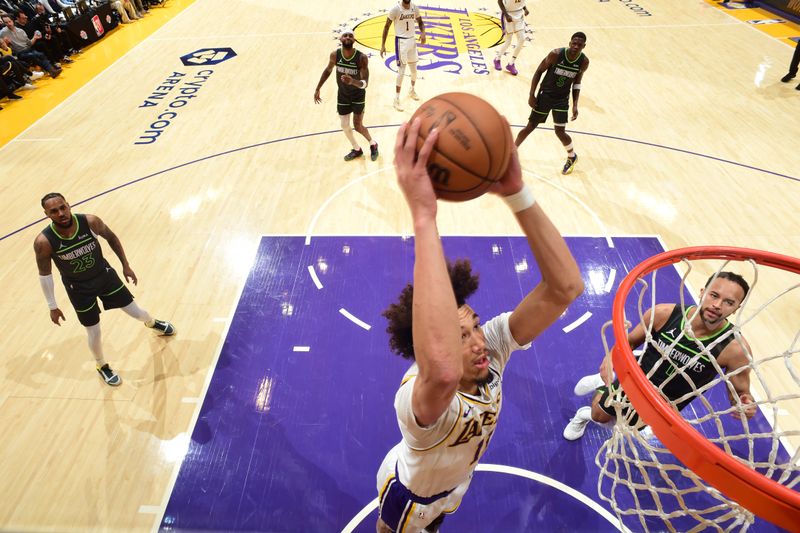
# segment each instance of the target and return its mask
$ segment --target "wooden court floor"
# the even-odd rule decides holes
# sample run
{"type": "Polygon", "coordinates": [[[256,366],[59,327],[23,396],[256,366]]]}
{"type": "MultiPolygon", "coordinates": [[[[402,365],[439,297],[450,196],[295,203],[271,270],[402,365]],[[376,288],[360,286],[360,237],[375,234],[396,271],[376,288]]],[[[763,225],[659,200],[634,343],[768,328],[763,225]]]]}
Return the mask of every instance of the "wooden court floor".
{"type": "MultiPolygon", "coordinates": [[[[2,216],[0,224],[0,318],[5,327],[0,380],[0,529],[15,531],[142,531],[157,528],[234,307],[262,235],[397,235],[411,232],[410,220],[393,178],[391,149],[397,128],[415,109],[403,84],[404,113],[392,109],[395,74],[376,51],[388,1],[276,3],[250,0],[184,2],[166,22],[66,95],[58,93],[56,80],[41,87],[43,116],[0,149],[2,216]],[[68,320],[58,328],[51,323],[37,280],[32,243],[44,224],[39,198],[51,190],[63,193],[76,211],[98,214],[119,236],[140,283],[131,289],[141,307],[176,324],[178,336],[161,339],[119,312],[102,313],[103,340],[107,358],[125,382],[114,390],[100,383],[81,328],[58,281],[56,295],[68,320]],[[340,28],[355,25],[360,49],[371,53],[365,122],[382,149],[379,160],[341,161],[349,147],[336,118],[334,79],[324,84],[321,105],[314,105],[313,92],[340,28]]],[[[569,125],[580,160],[573,175],[560,175],[565,153],[548,124],[533,133],[519,151],[527,179],[562,233],[570,235],[658,235],[668,248],[701,245],[746,246],[800,257],[800,233],[796,219],[800,183],[800,92],[778,80],[786,73],[792,50],[784,36],[770,35],[708,1],[671,2],[642,0],[636,4],[650,16],[622,1],[529,0],[531,37],[517,62],[519,77],[491,70],[497,6],[491,0],[431,3],[440,10],[437,49],[425,58],[417,85],[422,99],[447,91],[468,91],[491,101],[517,130],[528,117],[527,95],[533,71],[550,49],[566,45],[572,32],[585,31],[591,67],[583,79],[579,119],[569,125]],[[466,48],[465,32],[481,43],[480,53],[466,48]],[[461,26],[463,12],[475,14],[461,26]]],[[[444,235],[518,234],[516,224],[496,197],[486,197],[464,204],[445,204],[440,210],[440,229],[444,235]]],[[[751,344],[768,353],[788,347],[800,321],[800,308],[778,302],[760,328],[746,331],[751,344]]],[[[100,46],[86,51],[63,77],[99,60],[100,46]]],[[[0,128],[18,127],[18,115],[4,101],[0,128]]],[[[762,280],[768,291],[792,282],[785,275],[762,280]]],[[[797,385],[778,372],[769,383],[788,390],[797,385]]],[[[693,280],[697,287],[708,272],[701,269],[693,280]]],[[[797,423],[799,407],[783,423],[797,423]]]]}

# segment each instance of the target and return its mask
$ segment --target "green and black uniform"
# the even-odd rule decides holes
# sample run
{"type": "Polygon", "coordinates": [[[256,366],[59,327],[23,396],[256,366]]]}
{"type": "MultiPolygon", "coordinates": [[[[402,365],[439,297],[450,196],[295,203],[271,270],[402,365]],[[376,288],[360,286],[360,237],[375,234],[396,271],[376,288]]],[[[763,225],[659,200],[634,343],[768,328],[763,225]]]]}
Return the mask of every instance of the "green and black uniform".
{"type": "MultiPolygon", "coordinates": [[[[697,339],[691,338],[686,332],[676,344],[676,339],[684,329],[687,319],[693,312],[694,307],[689,307],[683,315],[680,305],[675,305],[666,323],[657,331],[653,333],[653,341],[659,348],[649,343],[639,362],[644,373],[648,375],[658,361],[662,361],[649,378],[655,387],[660,388],[669,400],[673,402],[689,393],[706,385],[718,376],[718,372],[710,360],[708,354],[717,359],[723,351],[733,339],[732,324],[727,322],[721,330],[710,336],[697,339]],[[684,369],[663,386],[668,377],[676,373],[680,369],[684,369]],[[704,348],[713,345],[710,350],[703,352],[704,348]],[[660,351],[669,356],[666,361],[660,351]],[[718,343],[714,344],[720,337],[724,337],[718,343]]],[[[614,407],[605,405],[609,395],[607,387],[601,387],[602,396],[599,405],[608,415],[615,416],[614,407]]],[[[678,411],[684,409],[694,398],[690,398],[677,404],[678,411]]],[[[635,424],[638,420],[638,416],[634,415],[630,424],[635,424]]],[[[612,389],[619,387],[619,382],[615,380],[612,389]]]]}
{"type": "Polygon", "coordinates": [[[548,114],[552,111],[554,124],[566,124],[568,120],[569,99],[573,83],[586,59],[582,51],[574,61],[570,61],[567,56],[568,48],[558,49],[559,58],[557,62],[548,68],[541,83],[537,97],[536,105],[532,111],[529,120],[536,124],[543,123],[547,118],[548,114]]]}
{"type": "Polygon", "coordinates": [[[80,323],[87,327],[94,325],[99,322],[100,309],[97,303],[97,297],[101,300],[105,309],[110,309],[124,307],[133,301],[133,296],[119,277],[103,256],[100,243],[91,230],[85,215],[73,214],[75,230],[71,236],[63,237],[58,233],[52,223],[41,232],[48,240],[52,249],[51,257],[60,273],[69,298],[77,313],[80,323]]]}
{"type": "Polygon", "coordinates": [[[342,48],[336,50],[336,79],[338,86],[338,103],[337,110],[339,115],[347,115],[351,113],[360,114],[364,113],[366,92],[365,88],[361,88],[344,83],[341,79],[342,74],[346,74],[356,80],[360,80],[360,72],[359,63],[363,53],[354,49],[353,55],[349,58],[345,58],[342,48]]]}

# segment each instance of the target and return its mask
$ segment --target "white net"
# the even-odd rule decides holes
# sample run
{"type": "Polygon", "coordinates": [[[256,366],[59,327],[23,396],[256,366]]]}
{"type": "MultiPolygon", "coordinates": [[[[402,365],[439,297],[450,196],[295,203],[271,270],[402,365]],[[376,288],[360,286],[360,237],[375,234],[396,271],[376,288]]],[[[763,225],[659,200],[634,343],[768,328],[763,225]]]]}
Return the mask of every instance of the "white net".
{"type": "MultiPolygon", "coordinates": [[[[646,374],[649,380],[661,383],[655,387],[673,408],[689,402],[680,412],[685,421],[727,454],[761,474],[795,491],[800,491],[800,370],[800,285],[796,274],[757,264],[751,259],[716,261],[683,259],[680,270],[684,274],[676,276],[674,266],[662,267],[639,278],[637,285],[627,296],[626,317],[644,325],[645,344],[633,353],[639,362],[646,348],[661,357],[646,374]],[[710,274],[715,281],[721,272],[740,270],[751,286],[738,311],[729,317],[732,327],[718,338],[696,338],[690,325],[704,304],[691,299],[701,291],[689,291],[689,279],[702,288],[710,274]],[[663,336],[654,335],[651,312],[649,324],[645,320],[646,311],[659,303],[677,303],[685,319],[681,331],[673,331],[673,340],[665,344],[663,336]],[[713,354],[715,346],[734,341],[743,347],[748,364],[726,374],[713,354]],[[743,417],[748,407],[740,400],[731,379],[741,384],[742,374],[749,375],[751,393],[758,410],[752,418],[743,417]],[[695,384],[689,370],[698,364],[711,364],[717,373],[709,382],[695,384]],[[671,382],[682,379],[688,384],[686,395],[671,398],[664,392],[671,382]],[[696,355],[689,357],[673,349],[678,345],[691,346],[696,355]],[[654,378],[665,364],[670,369],[667,377],[654,378]],[[675,295],[676,284],[680,300],[664,300],[666,294],[675,295]]],[[[611,435],[595,456],[599,469],[598,492],[628,527],[650,531],[746,531],[754,522],[755,516],[744,506],[732,501],[682,464],[639,420],[628,399],[618,386],[608,399],[617,416],[611,435]]],[[[606,331],[610,321],[603,329],[602,335],[607,354],[606,331]]]]}

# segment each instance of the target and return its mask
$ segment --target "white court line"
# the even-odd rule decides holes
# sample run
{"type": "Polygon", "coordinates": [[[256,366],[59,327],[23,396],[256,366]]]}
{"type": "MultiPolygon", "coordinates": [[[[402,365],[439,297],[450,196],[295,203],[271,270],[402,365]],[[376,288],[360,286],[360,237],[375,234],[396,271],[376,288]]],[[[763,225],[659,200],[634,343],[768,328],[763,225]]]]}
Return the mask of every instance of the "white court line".
{"type": "Polygon", "coordinates": [[[310,352],[310,347],[308,346],[294,346],[293,348],[293,352],[310,352]]]}
{"type": "Polygon", "coordinates": [[[184,397],[182,398],[181,399],[181,403],[194,404],[201,402],[199,397],[184,397]]]}
{"type": "Polygon", "coordinates": [[[617,270],[612,268],[610,272],[609,277],[604,287],[604,292],[609,293],[610,293],[613,287],[616,275],[617,270]]]}
{"type": "MultiPolygon", "coordinates": [[[[169,500],[176,483],[183,460],[175,461],[172,467],[172,472],[162,499],[162,505],[158,507],[157,513],[151,529],[151,533],[158,533],[169,500]]],[[[216,353],[213,359],[207,368],[204,382],[202,388],[202,392],[199,394],[198,399],[205,398],[208,392],[213,375],[217,367],[223,346],[231,326],[231,321],[228,320],[217,344],[216,353]]],[[[240,281],[240,285],[238,289],[238,295],[232,304],[229,316],[234,316],[237,307],[242,297],[248,276],[244,274],[240,281]]],[[[197,401],[195,409],[190,422],[186,431],[186,435],[191,436],[198,422],[202,401],[197,401]]],[[[257,240],[260,244],[261,237],[257,240]]]]}
{"type": "MultiPolygon", "coordinates": [[[[582,493],[565,484],[541,474],[520,468],[503,465],[487,464],[478,464],[475,471],[492,472],[513,475],[532,480],[551,487],[564,493],[590,508],[599,514],[618,530],[627,533],[631,531],[620,523],[619,519],[598,503],[582,493]]],[[[343,528],[341,533],[352,533],[359,524],[374,510],[378,507],[378,497],[370,502],[343,528]]]]}
{"type": "Polygon", "coordinates": [[[588,320],[592,316],[592,312],[586,311],[582,316],[570,324],[561,329],[564,333],[568,333],[572,331],[588,320]]]}
{"type": "Polygon", "coordinates": [[[17,143],[18,142],[58,142],[64,140],[61,138],[28,138],[26,139],[15,139],[17,143]]]}
{"type": "Polygon", "coordinates": [[[339,312],[347,318],[359,326],[368,331],[371,329],[371,326],[365,322],[359,319],[343,308],[339,308],[339,312]]]}
{"type": "Polygon", "coordinates": [[[143,505],[139,507],[138,513],[145,514],[159,514],[162,510],[160,506],[150,505],[143,505]]]}
{"type": "Polygon", "coordinates": [[[369,173],[363,175],[353,180],[329,196],[323,204],[322,204],[314,215],[306,231],[305,245],[308,246],[311,241],[311,235],[318,219],[331,201],[344,191],[349,188],[359,183],[368,177],[393,167],[389,166],[385,166],[369,173]]]}
{"type": "Polygon", "coordinates": [[[312,265],[308,265],[307,269],[313,281],[317,288],[322,290],[323,286],[318,277],[312,265]]]}

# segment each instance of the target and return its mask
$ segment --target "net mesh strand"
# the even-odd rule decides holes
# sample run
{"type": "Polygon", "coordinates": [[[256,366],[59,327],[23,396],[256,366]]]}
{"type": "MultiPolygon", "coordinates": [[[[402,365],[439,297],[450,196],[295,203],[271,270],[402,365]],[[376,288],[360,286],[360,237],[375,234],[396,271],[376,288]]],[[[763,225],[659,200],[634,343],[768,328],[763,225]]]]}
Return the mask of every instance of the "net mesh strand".
{"type": "MultiPolygon", "coordinates": [[[[708,345],[694,338],[690,322],[701,306],[684,300],[686,280],[693,268],[692,261],[683,259],[684,271],[680,284],[680,305],[685,317],[685,327],[670,345],[659,345],[653,338],[653,312],[648,323],[644,321],[645,296],[649,295],[649,309],[656,305],[656,283],[658,268],[650,274],[650,284],[643,277],[638,280],[640,288],[636,304],[639,322],[645,325],[646,336],[644,345],[656,348],[661,358],[648,373],[649,379],[660,365],[671,364],[675,371],[657,387],[662,396],[674,407],[687,400],[692,401],[682,412],[683,418],[710,441],[750,468],[794,490],[800,489],[800,456],[785,438],[800,436],[798,429],[787,428],[780,422],[790,404],[800,399],[800,373],[797,368],[800,345],[800,329],[795,333],[788,348],[774,355],[755,356],[747,343],[742,342],[742,329],[778,300],[797,294],[800,284],[791,285],[770,298],[751,313],[748,305],[758,283],[759,266],[752,260],[746,260],[753,269],[752,285],[737,313],[731,316],[733,327],[708,345]],[[730,336],[743,347],[748,364],[726,375],[709,350],[730,336]],[[750,371],[751,391],[760,412],[751,419],[730,416],[745,410],[729,378],[750,371]],[[696,386],[685,370],[701,360],[712,363],[718,375],[705,385],[696,386]],[[765,375],[764,368],[778,363],[790,381],[789,392],[774,393],[765,375]],[[700,351],[688,360],[676,362],[666,355],[681,341],[697,343],[700,351]],[[685,378],[691,390],[685,395],[670,402],[662,390],[671,380],[685,378]]],[[[754,522],[754,515],[743,506],[727,498],[675,458],[641,422],[634,422],[634,412],[629,400],[618,387],[609,400],[617,415],[610,438],[601,446],[594,460],[599,468],[598,493],[609,504],[623,523],[633,520],[645,531],[746,531],[754,522]]],[[[610,322],[604,326],[602,334],[605,351],[610,352],[605,334],[610,322]]],[[[730,264],[728,259],[714,274],[712,281],[730,264]]],[[[636,352],[640,361],[643,350],[636,352]]]]}

